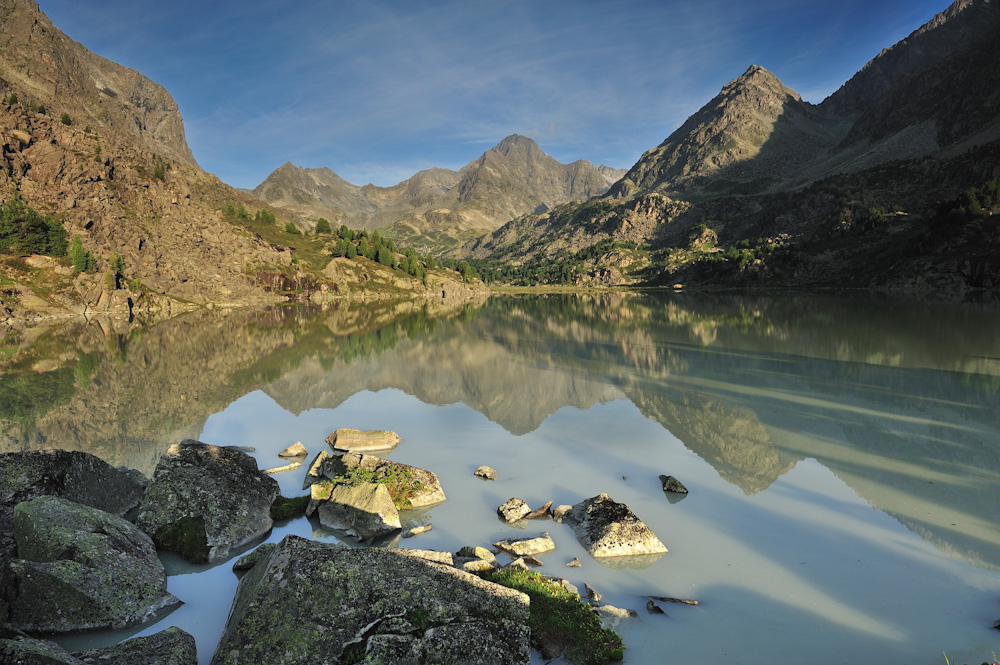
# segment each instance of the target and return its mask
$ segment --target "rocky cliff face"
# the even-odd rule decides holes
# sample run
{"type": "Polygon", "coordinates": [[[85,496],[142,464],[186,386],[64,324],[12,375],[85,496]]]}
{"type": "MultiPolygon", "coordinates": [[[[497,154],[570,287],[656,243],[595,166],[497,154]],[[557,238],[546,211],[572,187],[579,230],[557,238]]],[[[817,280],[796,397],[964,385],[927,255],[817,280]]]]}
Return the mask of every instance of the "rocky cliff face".
{"type": "Polygon", "coordinates": [[[372,228],[392,225],[395,236],[411,243],[435,245],[432,236],[443,233],[450,238],[472,237],[497,228],[506,221],[523,214],[547,209],[568,201],[585,200],[604,193],[623,171],[604,166],[597,167],[583,160],[564,165],[543,152],[533,140],[513,134],[458,171],[436,168],[425,170],[392,187],[354,186],[327,168],[305,169],[286,164],[279,168],[253,191],[262,200],[287,209],[312,223],[320,217],[356,228],[372,228]]]}

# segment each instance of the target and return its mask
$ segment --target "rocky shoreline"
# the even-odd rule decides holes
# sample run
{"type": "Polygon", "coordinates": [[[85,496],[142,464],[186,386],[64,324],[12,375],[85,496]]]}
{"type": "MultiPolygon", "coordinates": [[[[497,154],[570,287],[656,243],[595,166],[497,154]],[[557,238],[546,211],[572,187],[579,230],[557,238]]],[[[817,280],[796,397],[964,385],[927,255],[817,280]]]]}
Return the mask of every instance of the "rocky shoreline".
{"type": "MultiPolygon", "coordinates": [[[[166,591],[166,575],[156,551],[171,550],[194,562],[221,561],[244,551],[269,534],[279,503],[296,514],[317,512],[320,522],[376,546],[357,549],[292,536],[259,546],[232,566],[242,577],[213,663],[387,662],[402,663],[528,663],[532,646],[541,646],[526,593],[483,579],[504,570],[526,570],[542,563],[533,556],[553,547],[547,535],[463,548],[456,553],[394,548],[401,531],[398,512],[447,500],[435,474],[369,454],[399,442],[395,433],[342,430],[329,437],[331,452],[321,451],[306,468],[304,486],[311,494],[298,500],[280,497],[277,483],[245,451],[185,439],[164,452],[151,479],[125,467],[114,468],[89,453],[50,450],[0,454],[0,661],[30,664],[109,662],[183,665],[198,663],[194,638],[177,627],[101,649],[72,653],[36,635],[144,624],[184,602],[166,591]],[[498,562],[497,554],[512,559],[505,567],[498,562]]],[[[667,548],[624,506],[603,495],[550,511],[551,503],[514,519],[565,519],[593,556],[660,556],[667,548]]],[[[630,611],[583,604],[573,586],[557,577],[545,583],[568,590],[588,621],[620,622],[630,611]]],[[[429,524],[401,535],[409,537],[430,529],[429,524]]],[[[302,463],[302,447],[287,451],[302,463]]],[[[599,606],[600,594],[590,593],[590,605],[599,606]]]]}

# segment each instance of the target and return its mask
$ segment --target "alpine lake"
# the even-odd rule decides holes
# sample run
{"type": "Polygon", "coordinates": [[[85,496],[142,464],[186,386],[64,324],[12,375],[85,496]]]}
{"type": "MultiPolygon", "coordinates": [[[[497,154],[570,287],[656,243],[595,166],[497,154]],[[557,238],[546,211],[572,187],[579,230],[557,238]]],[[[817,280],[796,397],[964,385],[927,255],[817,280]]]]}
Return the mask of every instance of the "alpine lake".
{"type": "MultiPolygon", "coordinates": [[[[431,509],[401,512],[404,528],[432,523],[432,530],[411,539],[390,538],[379,546],[448,550],[548,532],[556,543],[538,571],[597,589],[605,603],[639,612],[616,627],[626,643],[625,663],[858,664],[979,664],[1000,651],[1000,514],[1000,307],[884,301],[830,295],[611,294],[495,295],[482,305],[448,312],[389,303],[199,311],[147,327],[119,320],[82,318],[46,328],[0,331],[0,453],[53,447],[92,452],[111,464],[133,467],[149,476],[166,447],[187,437],[218,445],[250,446],[261,469],[283,465],[276,453],[300,440],[314,457],[335,428],[392,429],[404,439],[387,457],[434,471],[449,499],[431,509]],[[630,506],[670,550],[660,557],[592,559],[567,526],[547,519],[502,523],[495,509],[513,496],[533,507],[575,503],[603,492],[630,506]],[[647,613],[647,595],[697,600],[697,605],[660,603],[666,614],[647,613]],[[691,491],[686,496],[664,493],[658,476],[673,475],[691,491]],[[496,481],[481,481],[472,472],[483,463],[498,470],[496,481]]],[[[185,603],[157,621],[122,631],[48,636],[74,652],[177,626],[197,637],[200,664],[210,662],[238,583],[229,561],[196,567],[164,552],[170,591],[185,603]]],[[[304,517],[277,523],[267,540],[275,543],[288,534],[360,547],[352,538],[304,517]]],[[[284,496],[300,496],[306,466],[276,476],[284,496]]]]}

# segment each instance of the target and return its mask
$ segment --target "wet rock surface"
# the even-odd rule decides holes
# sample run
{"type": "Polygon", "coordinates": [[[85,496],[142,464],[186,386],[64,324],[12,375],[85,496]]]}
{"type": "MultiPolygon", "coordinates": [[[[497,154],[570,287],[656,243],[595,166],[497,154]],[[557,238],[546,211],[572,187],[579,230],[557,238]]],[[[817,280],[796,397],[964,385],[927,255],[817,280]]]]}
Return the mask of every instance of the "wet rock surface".
{"type": "Polygon", "coordinates": [[[234,448],[214,446],[188,439],[170,447],[158,462],[151,484],[145,489],[136,523],[138,527],[151,536],[158,547],[178,552],[192,561],[203,562],[223,558],[232,551],[267,533],[271,527],[270,507],[278,492],[277,482],[259,470],[254,458],[234,448]]]}
{"type": "Polygon", "coordinates": [[[17,558],[10,563],[16,594],[11,603],[10,624],[22,630],[60,632],[97,628],[119,628],[144,622],[163,610],[181,602],[167,591],[166,574],[150,538],[132,524],[111,514],[57,497],[44,496],[18,505],[14,512],[14,533],[17,545],[17,558]]]}
{"type": "Polygon", "coordinates": [[[241,579],[227,625],[213,660],[213,665],[253,664],[292,665],[325,662],[377,662],[503,665],[507,663],[529,663],[528,597],[451,568],[384,549],[349,549],[287,535],[270,556],[263,558],[241,579]]]}

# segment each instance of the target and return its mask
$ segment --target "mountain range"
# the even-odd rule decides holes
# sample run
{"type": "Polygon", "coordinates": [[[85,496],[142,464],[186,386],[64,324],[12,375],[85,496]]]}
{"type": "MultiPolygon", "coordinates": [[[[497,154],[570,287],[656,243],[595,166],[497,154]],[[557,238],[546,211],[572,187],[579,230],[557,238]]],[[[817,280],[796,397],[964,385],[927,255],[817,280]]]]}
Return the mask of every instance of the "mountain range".
{"type": "Polygon", "coordinates": [[[809,104],[763,67],[752,65],[655,148],[649,149],[603,198],[517,218],[491,234],[465,244],[455,253],[475,261],[482,274],[498,282],[533,283],[838,287],[961,298],[970,292],[1000,287],[1000,232],[992,214],[1000,200],[1000,6],[994,0],[959,0],[896,45],[883,51],[820,105],[809,104]]]}
{"type": "Polygon", "coordinates": [[[505,138],[478,158],[457,171],[441,168],[426,169],[391,187],[357,186],[346,181],[328,168],[301,168],[285,162],[252,191],[258,198],[295,214],[312,224],[321,216],[336,225],[345,224],[352,228],[372,228],[390,227],[390,233],[405,244],[436,250],[448,249],[457,240],[470,239],[496,229],[506,221],[527,213],[539,212],[570,201],[582,201],[603,194],[624,174],[624,170],[594,165],[582,159],[565,165],[543,152],[532,139],[515,134],[505,138]]]}

